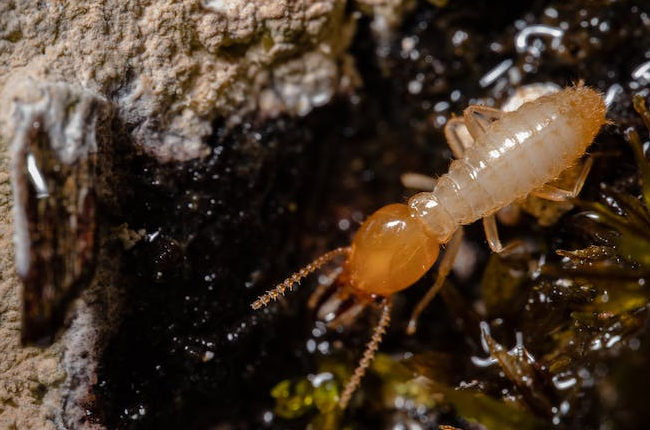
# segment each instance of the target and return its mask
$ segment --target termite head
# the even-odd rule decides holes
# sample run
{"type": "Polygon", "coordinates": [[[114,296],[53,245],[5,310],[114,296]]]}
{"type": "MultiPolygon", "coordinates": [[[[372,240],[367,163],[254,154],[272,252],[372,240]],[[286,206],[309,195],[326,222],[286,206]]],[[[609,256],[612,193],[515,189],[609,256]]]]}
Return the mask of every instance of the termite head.
{"type": "Polygon", "coordinates": [[[359,294],[364,295],[387,297],[412,285],[427,272],[437,259],[439,252],[439,244],[437,239],[428,235],[423,224],[413,216],[408,206],[401,204],[392,204],[383,207],[370,216],[362,225],[354,238],[349,256],[346,261],[342,275],[352,289],[359,294]]]}
{"type": "Polygon", "coordinates": [[[347,255],[342,270],[335,282],[337,286],[342,287],[347,295],[368,299],[387,297],[410,286],[426,273],[435,262],[439,253],[439,244],[438,239],[429,235],[424,226],[412,213],[406,204],[391,204],[379,209],[364,222],[355,236],[351,246],[347,248],[340,248],[325,254],[288,278],[282,283],[266,293],[252,304],[253,309],[258,309],[283,295],[287,289],[291,290],[296,283],[329,261],[341,255],[347,255]]]}

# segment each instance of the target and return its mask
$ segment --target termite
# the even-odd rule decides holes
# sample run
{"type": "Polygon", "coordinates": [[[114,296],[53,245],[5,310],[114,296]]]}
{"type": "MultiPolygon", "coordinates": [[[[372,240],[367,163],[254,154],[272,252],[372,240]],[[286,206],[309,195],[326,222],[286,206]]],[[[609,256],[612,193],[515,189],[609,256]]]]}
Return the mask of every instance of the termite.
{"type": "Polygon", "coordinates": [[[345,409],[371,361],[389,324],[392,295],[412,285],[430,269],[438,258],[440,245],[447,244],[447,250],[441,262],[435,283],[413,311],[408,330],[413,334],[420,313],[442,286],[451,268],[462,239],[462,226],[482,218],[488,244],[493,252],[503,252],[494,215],[498,210],[532,193],[548,200],[566,200],[578,195],[589,169],[583,169],[572,189],[564,189],[548,184],[581,158],[606,120],[606,106],[599,92],[579,84],[525,103],[515,111],[507,112],[485,106],[473,105],[466,108],[462,117],[449,120],[444,129],[447,141],[457,159],[452,162],[448,172],[438,179],[432,192],[421,192],[410,198],[406,204],[390,204],[379,209],[362,224],[349,247],[335,249],[321,256],[261,296],[251,305],[253,309],[259,309],[282,296],[303,278],[339,256],[345,256],[345,261],[336,279],[337,296],[352,299],[358,304],[337,317],[349,319],[368,303],[381,304],[381,316],[359,364],[339,398],[339,408],[345,409]],[[460,127],[465,127],[474,142],[459,136],[460,127]]]}

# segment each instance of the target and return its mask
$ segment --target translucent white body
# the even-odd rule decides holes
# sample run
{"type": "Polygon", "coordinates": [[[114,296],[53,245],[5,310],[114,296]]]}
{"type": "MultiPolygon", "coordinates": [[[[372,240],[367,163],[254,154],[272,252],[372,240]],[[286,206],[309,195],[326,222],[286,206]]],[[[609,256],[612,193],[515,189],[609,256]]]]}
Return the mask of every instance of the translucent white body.
{"type": "MultiPolygon", "coordinates": [[[[485,217],[493,223],[492,214],[555,179],[583,155],[602,125],[606,123],[606,108],[600,94],[586,87],[578,85],[524,104],[515,111],[503,113],[493,109],[467,108],[463,125],[475,143],[462,151],[458,146],[467,146],[465,142],[449,142],[455,154],[462,157],[451,164],[449,172],[438,179],[432,192],[419,193],[411,198],[407,204],[391,204],[379,209],[362,224],[350,247],[337,249],[322,256],[267,292],[252,304],[253,309],[258,309],[281,297],[304,277],[337,256],[346,255],[346,261],[337,279],[341,288],[333,299],[337,306],[352,296],[364,305],[382,297],[382,315],[357,369],[343,391],[339,403],[340,409],[345,409],[371,361],[389,322],[391,295],[408,287],[422,277],[437,260],[440,244],[448,243],[447,251],[440,265],[436,281],[414,311],[408,326],[408,333],[414,333],[418,316],[443,285],[446,276],[450,271],[462,239],[462,230],[454,236],[459,227],[485,217]],[[490,123],[480,115],[499,119],[490,123]]],[[[492,232],[486,221],[486,235],[492,249],[499,253],[503,250],[494,226],[492,232]]],[[[362,307],[354,305],[337,317],[343,321],[353,320],[362,307]]],[[[324,305],[335,317],[335,308],[324,305]]]]}
{"type": "Polygon", "coordinates": [[[491,214],[554,179],[583,155],[605,120],[606,107],[600,95],[595,91],[583,86],[569,88],[522,105],[517,111],[504,113],[500,119],[491,123],[485,131],[473,136],[476,142],[467,150],[463,158],[452,162],[448,173],[439,178],[433,192],[417,194],[408,201],[411,213],[427,227],[427,232],[438,239],[439,243],[445,243],[461,225],[468,224],[491,214]]]}

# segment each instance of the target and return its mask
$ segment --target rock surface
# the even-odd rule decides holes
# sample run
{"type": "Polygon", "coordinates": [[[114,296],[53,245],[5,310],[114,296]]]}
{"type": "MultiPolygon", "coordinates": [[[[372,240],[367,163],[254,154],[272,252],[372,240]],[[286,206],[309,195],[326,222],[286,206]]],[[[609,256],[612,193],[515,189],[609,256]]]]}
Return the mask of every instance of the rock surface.
{"type": "MultiPolygon", "coordinates": [[[[185,160],[205,155],[208,150],[203,140],[212,133],[215,119],[225,117],[235,124],[247,113],[261,109],[260,115],[276,115],[283,112],[304,115],[314,107],[324,105],[341,86],[350,85],[353,71],[345,54],[355,24],[345,12],[345,1],[338,0],[278,2],[274,0],[203,1],[189,0],[171,4],[144,5],[137,1],[121,2],[103,1],[63,4],[45,2],[38,8],[28,1],[3,2],[0,6],[0,87],[3,91],[2,100],[10,100],[17,84],[26,78],[41,81],[74,83],[102,95],[116,104],[119,114],[135,140],[145,148],[165,160],[185,160]]],[[[8,119],[0,117],[0,124],[8,119]]]]}

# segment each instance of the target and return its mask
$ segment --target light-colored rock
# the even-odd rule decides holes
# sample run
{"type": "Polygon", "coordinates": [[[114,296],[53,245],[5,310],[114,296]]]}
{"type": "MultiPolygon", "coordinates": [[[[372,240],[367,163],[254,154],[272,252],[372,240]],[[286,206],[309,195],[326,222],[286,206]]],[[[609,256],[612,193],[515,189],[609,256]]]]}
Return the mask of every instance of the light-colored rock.
{"type": "Polygon", "coordinates": [[[371,26],[378,43],[380,51],[387,48],[394,31],[402,22],[406,14],[415,8],[416,4],[416,0],[356,0],[356,4],[361,11],[373,18],[371,26]]]}
{"type": "MultiPolygon", "coordinates": [[[[30,78],[34,81],[61,82],[76,84],[105,97],[115,103],[120,116],[137,142],[164,160],[186,160],[203,155],[209,150],[203,141],[211,134],[215,118],[225,118],[228,123],[235,123],[245,115],[255,111],[262,116],[284,113],[305,115],[314,107],[324,104],[339,89],[342,79],[349,82],[346,53],[354,28],[354,20],[346,14],[344,0],[229,0],[187,0],[179,2],[143,4],[137,1],[43,2],[39,8],[30,0],[0,3],[0,105],[5,106],[20,88],[20,81],[30,78]]],[[[7,122],[7,117],[0,113],[0,127],[7,122]]]]}

